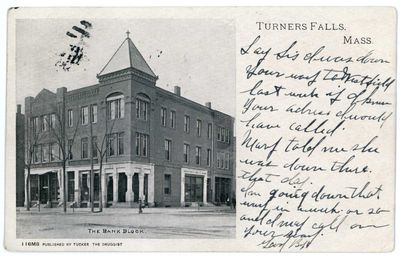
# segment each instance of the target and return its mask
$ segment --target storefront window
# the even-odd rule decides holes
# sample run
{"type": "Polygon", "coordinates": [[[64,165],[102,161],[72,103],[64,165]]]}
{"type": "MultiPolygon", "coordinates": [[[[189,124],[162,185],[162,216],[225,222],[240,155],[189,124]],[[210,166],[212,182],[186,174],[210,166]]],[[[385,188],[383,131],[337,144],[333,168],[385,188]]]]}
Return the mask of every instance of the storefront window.
{"type": "Polygon", "coordinates": [[[203,177],[199,176],[186,175],[185,178],[185,202],[203,202],[203,177]]]}

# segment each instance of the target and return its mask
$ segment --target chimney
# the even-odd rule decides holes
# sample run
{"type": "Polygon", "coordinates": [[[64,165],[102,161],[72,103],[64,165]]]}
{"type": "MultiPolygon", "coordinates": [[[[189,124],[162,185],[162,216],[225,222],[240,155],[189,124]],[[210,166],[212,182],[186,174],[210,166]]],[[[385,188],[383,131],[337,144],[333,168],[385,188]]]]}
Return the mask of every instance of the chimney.
{"type": "Polygon", "coordinates": [[[174,86],[174,93],[179,96],[181,96],[181,88],[178,86],[174,86]]]}
{"type": "Polygon", "coordinates": [[[21,114],[21,104],[17,104],[17,113],[20,114],[21,114]]]}
{"type": "Polygon", "coordinates": [[[211,109],[211,102],[206,102],[205,105],[207,108],[211,109]]]}
{"type": "Polygon", "coordinates": [[[30,96],[26,97],[25,98],[25,105],[24,103],[25,110],[25,114],[26,116],[30,116],[31,115],[32,107],[34,100],[34,98],[30,96]]]}
{"type": "Polygon", "coordinates": [[[59,87],[61,88],[57,88],[56,94],[57,100],[57,102],[63,102],[64,100],[65,95],[67,91],[67,88],[65,87],[59,87]]]}

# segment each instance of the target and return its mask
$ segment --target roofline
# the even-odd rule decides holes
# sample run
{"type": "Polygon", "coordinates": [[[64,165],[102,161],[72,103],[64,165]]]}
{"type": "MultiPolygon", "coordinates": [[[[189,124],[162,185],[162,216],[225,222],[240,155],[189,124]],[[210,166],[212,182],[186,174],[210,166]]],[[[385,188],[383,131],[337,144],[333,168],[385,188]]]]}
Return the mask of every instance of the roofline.
{"type": "MultiPolygon", "coordinates": [[[[127,38],[124,40],[123,41],[114,53],[105,65],[98,74],[100,77],[100,75],[111,61],[122,46],[128,38],[127,38]]],[[[129,64],[132,66],[132,63],[129,64]]],[[[131,63],[131,60],[130,61],[131,63]]]]}
{"type": "Polygon", "coordinates": [[[108,61],[100,71],[97,75],[99,77],[104,75],[111,74],[115,72],[116,72],[120,71],[118,70],[103,74],[102,73],[109,64],[114,57],[124,44],[126,40],[128,44],[129,63],[129,67],[127,68],[133,68],[137,69],[133,66],[131,49],[129,45],[129,44],[133,44],[132,45],[140,56],[144,61],[144,63],[150,71],[152,73],[150,74],[144,71],[138,70],[150,76],[157,78],[157,76],[152,69],[145,59],[142,54],[133,42],[129,37],[128,37],[123,40],[123,41],[111,57],[108,61]]]}
{"type": "Polygon", "coordinates": [[[86,86],[80,88],[74,89],[70,91],[67,90],[66,94],[69,96],[74,93],[80,92],[80,91],[88,89],[92,87],[95,88],[93,87],[99,86],[98,82],[97,84],[86,86]]]}
{"type": "MultiPolygon", "coordinates": [[[[149,74],[149,75],[157,77],[157,76],[145,59],[142,54],[130,38],[128,37],[127,39],[129,40],[128,43],[131,42],[136,49],[141,58],[142,58],[149,69],[152,73],[153,74],[149,74]]],[[[131,67],[133,67],[132,62],[131,55],[130,57],[130,63],[131,67]]],[[[129,50],[129,54],[131,54],[130,52],[129,50]]]]}
{"type": "Polygon", "coordinates": [[[161,91],[163,93],[169,94],[169,96],[172,96],[177,99],[181,99],[192,105],[199,106],[205,110],[206,110],[219,113],[220,114],[224,115],[233,119],[235,119],[234,117],[228,114],[212,108],[208,108],[208,107],[202,104],[187,98],[176,94],[161,87],[157,86],[155,86],[156,89],[161,91]]]}
{"type": "MultiPolygon", "coordinates": [[[[182,100],[197,107],[201,107],[204,110],[211,111],[224,115],[233,119],[235,119],[235,117],[216,109],[210,108],[200,103],[183,96],[175,94],[175,93],[163,88],[158,86],[154,86],[158,92],[160,92],[172,97],[177,100],[181,99],[182,100]]],[[[93,89],[100,86],[99,82],[97,84],[85,86],[75,89],[68,91],[67,89],[66,94],[66,96],[70,96],[76,93],[84,92],[85,91],[91,89],[93,89]]],[[[56,96],[56,93],[52,92],[49,90],[45,88],[43,88],[35,97],[29,96],[25,98],[31,97],[35,100],[39,94],[44,90],[49,92],[55,96],[56,96]]]]}

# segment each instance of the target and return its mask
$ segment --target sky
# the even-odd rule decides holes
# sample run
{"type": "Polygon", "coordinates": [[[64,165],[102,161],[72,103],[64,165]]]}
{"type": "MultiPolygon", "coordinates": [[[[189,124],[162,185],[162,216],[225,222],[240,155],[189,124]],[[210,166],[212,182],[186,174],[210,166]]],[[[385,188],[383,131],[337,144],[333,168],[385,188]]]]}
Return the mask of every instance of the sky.
{"type": "Polygon", "coordinates": [[[81,19],[24,19],[17,21],[16,54],[16,68],[17,104],[21,104],[24,113],[24,99],[28,96],[35,96],[44,88],[54,92],[60,87],[65,87],[70,90],[96,84],[98,81],[96,77],[126,37],[126,31],[130,31],[130,37],[158,78],[156,85],[172,92],[174,86],[180,86],[182,96],[202,104],[208,101],[212,101],[212,107],[235,117],[235,81],[235,37],[234,24],[231,20],[185,19],[85,19],[93,25],[85,30],[90,33],[90,38],[84,38],[84,46],[85,57],[76,65],[72,65],[68,72],[55,65],[62,58],[59,54],[63,52],[69,52],[69,45],[80,41],[65,34],[69,32],[79,36],[80,34],[73,30],[73,26],[84,28],[80,23],[81,19]]]}

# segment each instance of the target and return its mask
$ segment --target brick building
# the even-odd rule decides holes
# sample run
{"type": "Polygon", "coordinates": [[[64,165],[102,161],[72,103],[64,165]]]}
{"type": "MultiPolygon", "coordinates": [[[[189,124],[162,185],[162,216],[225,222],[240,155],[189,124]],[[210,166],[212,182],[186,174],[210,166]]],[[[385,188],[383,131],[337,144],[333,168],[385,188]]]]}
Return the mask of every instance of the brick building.
{"type": "Polygon", "coordinates": [[[67,156],[66,167],[66,194],[69,203],[75,202],[79,207],[87,207],[90,203],[90,181],[89,174],[92,162],[95,171],[94,180],[94,203],[98,202],[101,195],[105,206],[134,206],[141,198],[150,206],[183,206],[195,203],[224,203],[233,195],[235,187],[233,117],[213,109],[208,101],[204,106],[181,96],[179,87],[175,87],[173,93],[156,86],[157,77],[128,36],[97,76],[98,84],[93,85],[70,91],[63,87],[54,93],[44,88],[36,97],[25,98],[26,136],[36,135],[37,141],[33,155],[30,196],[32,203],[39,202],[50,207],[61,206],[63,195],[63,178],[61,165],[63,156],[67,156]],[[100,162],[102,166],[101,178],[99,172],[100,162]],[[100,181],[102,187],[100,196],[99,189],[100,181]],[[100,159],[104,153],[104,161],[100,159]],[[62,136],[62,141],[56,140],[62,136]]]}
{"type": "Polygon", "coordinates": [[[17,105],[16,122],[16,206],[24,206],[24,200],[25,186],[24,182],[25,156],[24,152],[25,150],[24,144],[25,136],[24,137],[25,129],[24,125],[25,121],[25,116],[21,112],[21,105],[17,105]]]}

